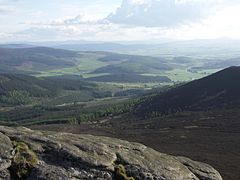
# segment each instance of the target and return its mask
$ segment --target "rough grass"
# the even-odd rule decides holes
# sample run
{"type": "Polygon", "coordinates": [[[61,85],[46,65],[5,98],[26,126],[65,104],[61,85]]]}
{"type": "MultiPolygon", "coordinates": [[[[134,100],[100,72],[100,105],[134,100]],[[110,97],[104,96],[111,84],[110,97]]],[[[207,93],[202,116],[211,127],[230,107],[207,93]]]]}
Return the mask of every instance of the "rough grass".
{"type": "Polygon", "coordinates": [[[128,177],[128,176],[125,169],[123,165],[119,164],[120,165],[115,166],[115,176],[116,180],[136,180],[132,177],[128,177]]]}
{"type": "Polygon", "coordinates": [[[36,155],[28,146],[28,145],[23,142],[19,142],[15,141],[13,143],[15,154],[12,161],[12,166],[10,167],[11,177],[14,179],[26,179],[29,174],[34,166],[35,165],[37,164],[38,160],[37,156],[36,155]]]}

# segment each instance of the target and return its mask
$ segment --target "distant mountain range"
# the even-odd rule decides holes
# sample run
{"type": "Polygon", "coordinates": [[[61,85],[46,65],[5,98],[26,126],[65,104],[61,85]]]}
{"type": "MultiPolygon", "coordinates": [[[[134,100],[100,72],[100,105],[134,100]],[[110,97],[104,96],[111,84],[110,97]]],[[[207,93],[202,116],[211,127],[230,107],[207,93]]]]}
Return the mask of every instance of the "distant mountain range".
{"type": "Polygon", "coordinates": [[[0,44],[0,48],[29,48],[36,47],[34,45],[26,44],[0,44]]]}
{"type": "Polygon", "coordinates": [[[73,41],[51,42],[18,42],[0,45],[0,47],[14,48],[25,47],[35,47],[44,46],[48,47],[79,51],[108,51],[121,53],[145,55],[150,56],[154,55],[155,56],[171,55],[182,56],[198,56],[205,57],[206,55],[210,57],[232,57],[238,55],[240,56],[239,50],[240,46],[240,40],[224,39],[201,39],[199,40],[173,41],[168,40],[164,40],[161,42],[102,42],[98,41],[94,42],[88,41],[73,41]]]}
{"type": "Polygon", "coordinates": [[[186,110],[198,110],[205,109],[205,110],[218,107],[226,107],[240,104],[240,67],[231,67],[226,69],[204,78],[197,80],[191,82],[163,93],[157,95],[153,95],[149,97],[142,103],[137,107],[136,112],[141,115],[160,114],[166,114],[186,110]]]}

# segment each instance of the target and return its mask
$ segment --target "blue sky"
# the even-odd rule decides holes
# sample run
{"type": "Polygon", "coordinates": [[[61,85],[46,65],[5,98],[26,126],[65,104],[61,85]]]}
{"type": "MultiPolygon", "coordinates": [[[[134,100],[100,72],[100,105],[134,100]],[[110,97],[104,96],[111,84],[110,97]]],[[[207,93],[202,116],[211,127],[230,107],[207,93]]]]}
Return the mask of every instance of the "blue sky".
{"type": "Polygon", "coordinates": [[[240,39],[240,25],[239,21],[240,15],[240,0],[86,0],[43,0],[39,1],[33,0],[0,0],[0,42],[13,41],[54,41],[77,40],[102,41],[157,41],[161,42],[163,39],[176,40],[223,38],[240,39]]]}

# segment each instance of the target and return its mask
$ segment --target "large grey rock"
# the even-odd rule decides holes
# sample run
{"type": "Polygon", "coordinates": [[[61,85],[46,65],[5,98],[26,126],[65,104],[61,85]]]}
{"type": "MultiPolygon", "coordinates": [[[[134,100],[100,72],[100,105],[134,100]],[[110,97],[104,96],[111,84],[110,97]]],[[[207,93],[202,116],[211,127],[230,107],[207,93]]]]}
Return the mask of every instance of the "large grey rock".
{"type": "Polygon", "coordinates": [[[0,179],[8,179],[10,178],[10,174],[8,170],[8,169],[11,165],[12,151],[12,144],[10,138],[6,136],[0,132],[0,179]]]}
{"type": "MultiPolygon", "coordinates": [[[[115,171],[114,167],[120,164],[123,165],[128,175],[137,179],[181,180],[209,180],[220,180],[222,179],[219,173],[213,168],[206,164],[193,161],[187,158],[170,156],[156,151],[141,144],[128,142],[122,140],[105,137],[100,137],[89,135],[77,135],[66,133],[43,132],[35,131],[25,128],[12,128],[0,126],[0,133],[1,140],[5,145],[0,147],[0,155],[11,163],[11,147],[10,139],[15,141],[24,142],[37,154],[39,160],[32,170],[28,178],[29,179],[42,179],[51,180],[60,179],[64,180],[71,179],[97,179],[108,180],[115,179],[115,171]]],[[[9,166],[9,164],[2,169],[2,172],[6,170],[9,166]]],[[[7,175],[5,179],[9,178],[7,175]]]]}

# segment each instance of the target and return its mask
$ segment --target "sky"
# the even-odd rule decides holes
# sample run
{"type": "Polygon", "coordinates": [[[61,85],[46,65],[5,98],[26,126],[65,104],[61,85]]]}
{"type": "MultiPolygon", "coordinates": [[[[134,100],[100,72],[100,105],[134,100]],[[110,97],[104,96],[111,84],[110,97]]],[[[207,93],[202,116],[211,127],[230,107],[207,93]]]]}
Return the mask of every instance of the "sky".
{"type": "Polygon", "coordinates": [[[137,41],[146,42],[159,42],[169,40],[215,39],[221,38],[236,39],[240,39],[240,0],[86,0],[43,0],[39,1],[33,0],[0,0],[0,43],[14,41],[58,41],[77,40],[94,41],[117,42],[137,41]]]}

